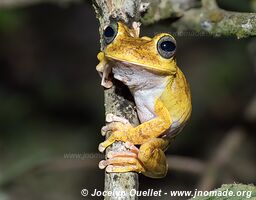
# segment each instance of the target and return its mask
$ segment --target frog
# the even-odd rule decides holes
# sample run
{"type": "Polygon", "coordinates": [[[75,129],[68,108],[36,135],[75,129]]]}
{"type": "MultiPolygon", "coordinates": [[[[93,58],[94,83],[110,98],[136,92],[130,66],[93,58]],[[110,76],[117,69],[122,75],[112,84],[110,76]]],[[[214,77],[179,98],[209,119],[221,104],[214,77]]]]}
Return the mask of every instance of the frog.
{"type": "Polygon", "coordinates": [[[115,172],[119,173],[128,172],[134,172],[141,173],[150,178],[162,178],[166,176],[168,169],[165,152],[176,137],[187,123],[191,115],[192,108],[190,87],[183,73],[177,65],[176,58],[177,43],[174,37],[168,33],[160,33],[151,38],[146,36],[140,37],[139,32],[138,24],[134,24],[130,27],[124,23],[120,22],[111,22],[103,31],[103,42],[105,47],[97,56],[99,63],[96,68],[101,77],[101,85],[106,88],[111,88],[113,84],[110,74],[116,79],[120,81],[128,87],[134,99],[140,124],[134,127],[127,119],[111,114],[106,114],[107,125],[103,126],[101,131],[103,136],[110,131],[111,135],[104,141],[100,143],[98,148],[100,152],[104,152],[110,145],[117,141],[122,141],[127,149],[127,151],[119,152],[108,151],[106,159],[99,161],[99,168],[104,169],[109,173],[115,172]]]}

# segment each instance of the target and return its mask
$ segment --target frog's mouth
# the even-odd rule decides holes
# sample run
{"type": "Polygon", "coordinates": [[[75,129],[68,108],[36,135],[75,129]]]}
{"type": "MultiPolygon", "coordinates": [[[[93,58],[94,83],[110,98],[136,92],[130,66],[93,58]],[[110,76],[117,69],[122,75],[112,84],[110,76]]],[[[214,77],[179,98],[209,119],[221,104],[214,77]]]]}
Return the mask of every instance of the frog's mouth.
{"type": "Polygon", "coordinates": [[[114,59],[109,59],[109,57],[103,68],[102,73],[102,80],[101,85],[105,87],[105,88],[109,88],[113,85],[112,81],[112,77],[122,82],[132,90],[140,89],[145,88],[149,88],[154,86],[154,84],[159,84],[162,80],[166,78],[166,76],[162,74],[158,73],[155,73],[151,70],[149,70],[140,65],[125,61],[122,61],[114,59]]]}

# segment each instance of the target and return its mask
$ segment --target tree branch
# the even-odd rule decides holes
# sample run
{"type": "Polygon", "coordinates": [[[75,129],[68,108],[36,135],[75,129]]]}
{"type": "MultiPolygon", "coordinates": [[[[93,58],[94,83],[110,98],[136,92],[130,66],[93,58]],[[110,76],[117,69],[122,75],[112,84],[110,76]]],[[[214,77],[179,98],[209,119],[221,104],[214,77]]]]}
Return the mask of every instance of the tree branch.
{"type": "Polygon", "coordinates": [[[198,0],[162,0],[160,4],[159,5],[159,1],[151,0],[143,0],[144,2],[148,2],[149,4],[147,11],[145,15],[142,19],[142,23],[145,24],[152,24],[161,20],[172,18],[182,17],[186,11],[192,8],[197,7],[201,5],[201,2],[198,0]]]}
{"type": "Polygon", "coordinates": [[[188,30],[193,30],[198,32],[202,31],[210,34],[216,36],[231,36],[233,35],[239,38],[242,38],[256,35],[256,13],[242,13],[227,11],[219,8],[211,10],[204,8],[199,9],[194,9],[187,11],[181,19],[177,22],[173,24],[175,28],[179,31],[188,30]]]}
{"type": "MultiPolygon", "coordinates": [[[[201,32],[216,36],[229,36],[233,35],[239,38],[247,37],[256,35],[256,13],[248,13],[232,12],[219,8],[215,0],[161,0],[160,2],[155,0],[142,0],[144,4],[149,3],[147,12],[141,21],[145,24],[150,24],[167,19],[179,19],[171,24],[179,33],[190,31],[201,32]]],[[[139,8],[140,1],[129,0],[123,0],[117,1],[111,0],[107,1],[97,2],[103,7],[100,10],[104,12],[97,15],[117,17],[127,22],[131,19],[139,19],[138,15],[135,8],[139,8]],[[126,9],[129,14],[124,13],[126,9]],[[123,10],[125,4],[127,7],[123,10]],[[110,10],[110,13],[105,12],[110,10]],[[107,8],[112,8],[112,10],[107,8]]],[[[47,2],[50,3],[56,3],[61,5],[74,2],[82,2],[82,0],[0,0],[0,7],[10,7],[25,6],[37,3],[47,2]]],[[[101,24],[105,25],[109,18],[98,18],[102,19],[101,24]]]]}
{"type": "Polygon", "coordinates": [[[218,7],[215,0],[202,0],[202,6],[199,8],[194,8],[199,5],[199,2],[195,0],[183,0],[179,2],[175,0],[168,0],[162,1],[161,5],[152,2],[152,3],[149,8],[149,12],[143,19],[144,24],[150,24],[155,22],[161,20],[169,18],[180,18],[171,25],[179,32],[190,31],[202,32],[207,33],[211,35],[218,36],[229,36],[233,35],[239,38],[247,37],[256,35],[256,13],[244,13],[227,11],[218,7]]]}
{"type": "MultiPolygon", "coordinates": [[[[110,20],[121,20],[129,25],[134,21],[139,21],[140,17],[140,12],[145,9],[145,4],[141,4],[141,0],[95,0],[93,5],[95,9],[97,18],[99,19],[100,24],[99,31],[102,36],[103,29],[110,23],[110,20]]],[[[114,85],[111,89],[106,89],[104,93],[105,95],[105,104],[106,114],[111,113],[127,119],[134,125],[138,125],[139,123],[136,112],[135,107],[133,100],[128,100],[131,95],[128,89],[124,85],[117,81],[113,80],[114,85]]],[[[137,173],[131,172],[126,173],[105,173],[105,191],[117,192],[123,192],[128,195],[124,198],[128,200],[137,199],[137,196],[129,196],[129,192],[133,189],[138,189],[138,177],[137,173]]],[[[124,146],[122,142],[117,142],[107,149],[107,153],[110,150],[117,152],[128,150],[124,146]]],[[[108,200],[120,199],[120,197],[112,196],[106,196],[105,199],[108,200]]],[[[104,45],[101,38],[101,49],[103,49],[104,45]]]]}
{"type": "Polygon", "coordinates": [[[209,9],[209,10],[218,8],[218,6],[216,0],[202,0],[202,6],[207,9],[209,9]]]}

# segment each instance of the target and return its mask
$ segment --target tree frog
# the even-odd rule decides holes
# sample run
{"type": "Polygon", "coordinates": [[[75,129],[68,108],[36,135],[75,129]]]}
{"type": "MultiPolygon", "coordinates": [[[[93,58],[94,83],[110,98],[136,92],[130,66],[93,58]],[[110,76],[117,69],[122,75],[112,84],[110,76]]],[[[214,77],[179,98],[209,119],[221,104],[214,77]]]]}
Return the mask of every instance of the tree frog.
{"type": "Polygon", "coordinates": [[[128,150],[124,152],[108,152],[106,160],[100,161],[99,166],[102,169],[106,168],[106,172],[125,172],[134,171],[153,178],[160,178],[166,175],[168,168],[164,152],[174,138],[182,129],[188,120],[191,114],[191,96],[189,86],[182,71],[177,66],[175,57],[176,47],[176,42],[173,36],[167,33],[162,33],[158,34],[152,38],[148,37],[139,37],[139,31],[135,28],[130,28],[121,22],[109,24],[103,31],[103,38],[105,45],[104,50],[98,54],[99,63],[96,68],[102,77],[102,85],[108,89],[113,85],[108,75],[112,72],[114,77],[127,85],[134,98],[139,119],[142,124],[134,127],[125,119],[109,113],[106,117],[106,121],[110,123],[102,128],[103,135],[108,131],[112,132],[111,136],[99,145],[99,151],[102,152],[110,145],[116,141],[123,141],[128,150]]]}

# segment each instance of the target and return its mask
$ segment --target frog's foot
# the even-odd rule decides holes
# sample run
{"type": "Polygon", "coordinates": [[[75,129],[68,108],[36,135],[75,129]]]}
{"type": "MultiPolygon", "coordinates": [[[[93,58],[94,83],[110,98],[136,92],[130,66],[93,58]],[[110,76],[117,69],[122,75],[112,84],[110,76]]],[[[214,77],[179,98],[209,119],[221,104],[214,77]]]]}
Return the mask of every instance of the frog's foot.
{"type": "Polygon", "coordinates": [[[108,132],[111,131],[112,133],[104,142],[100,143],[98,148],[100,152],[102,152],[109,146],[116,141],[122,141],[124,142],[129,141],[129,134],[134,131],[134,127],[130,124],[125,124],[118,122],[113,122],[103,127],[101,131],[102,133],[102,135],[104,135],[108,132]]]}
{"type": "Polygon", "coordinates": [[[105,64],[105,66],[102,73],[102,78],[101,85],[106,88],[110,88],[114,85],[113,84],[110,78],[109,79],[109,75],[111,72],[111,66],[110,68],[109,64],[105,64]]]}
{"type": "Polygon", "coordinates": [[[112,132],[112,133],[104,142],[100,143],[99,148],[98,148],[100,152],[102,152],[110,145],[116,141],[121,141],[125,142],[132,138],[128,136],[132,135],[130,134],[134,135],[134,128],[129,122],[127,119],[111,114],[107,114],[106,119],[107,123],[108,122],[110,123],[103,127],[102,126],[101,133],[103,136],[106,135],[107,132],[112,132]]]}
{"type": "Polygon", "coordinates": [[[105,87],[106,88],[111,88],[113,85],[112,81],[110,80],[109,75],[111,72],[111,67],[108,63],[103,52],[99,52],[101,53],[98,53],[97,57],[100,62],[96,67],[96,69],[98,72],[101,78],[102,78],[101,85],[105,87]]]}
{"type": "Polygon", "coordinates": [[[105,136],[107,132],[112,131],[122,130],[132,127],[132,126],[128,120],[124,118],[120,117],[110,113],[106,115],[106,122],[111,123],[107,125],[102,127],[101,132],[102,135],[105,136]]]}
{"type": "MultiPolygon", "coordinates": [[[[132,28],[133,28],[131,32],[132,36],[135,37],[139,37],[140,33],[140,27],[141,23],[139,22],[133,22],[132,24],[132,28]]],[[[140,10],[143,10],[143,6],[141,4],[140,10]]],[[[146,5],[145,3],[144,5],[146,5]]],[[[145,7],[144,9],[146,9],[145,7]]]]}
{"type": "Polygon", "coordinates": [[[109,159],[100,161],[99,166],[100,169],[102,169],[106,168],[106,171],[109,172],[127,172],[134,171],[139,173],[144,172],[145,172],[145,170],[142,164],[139,160],[138,158],[138,154],[135,153],[130,151],[118,152],[112,152],[110,151],[107,155],[108,158],[109,159]]]}
{"type": "Polygon", "coordinates": [[[124,143],[126,144],[124,144],[127,149],[129,149],[129,151],[134,153],[138,155],[139,153],[139,148],[138,148],[130,142],[128,141],[126,142],[124,143]]]}

